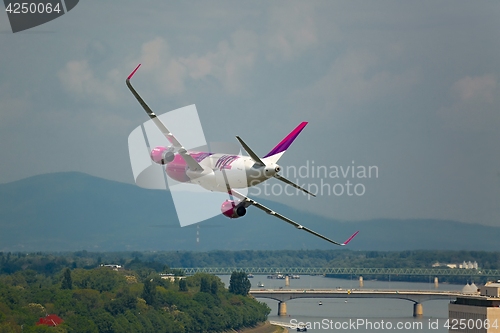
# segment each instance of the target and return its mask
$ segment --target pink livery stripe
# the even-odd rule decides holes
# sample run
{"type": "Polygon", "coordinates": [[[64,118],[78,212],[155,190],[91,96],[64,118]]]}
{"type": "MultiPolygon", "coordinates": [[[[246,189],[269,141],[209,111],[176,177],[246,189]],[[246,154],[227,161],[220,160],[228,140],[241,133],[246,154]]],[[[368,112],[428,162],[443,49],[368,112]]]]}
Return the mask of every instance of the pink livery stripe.
{"type": "Polygon", "coordinates": [[[288,148],[299,134],[308,123],[309,122],[302,122],[292,131],[280,142],[266,155],[262,158],[264,158],[283,152],[287,150],[288,148]]]}
{"type": "Polygon", "coordinates": [[[130,80],[135,73],[139,68],[141,65],[140,63],[127,78],[127,80],[130,80]]]}
{"type": "Polygon", "coordinates": [[[360,231],[356,231],[351,237],[348,237],[350,238],[346,240],[342,245],[347,245],[359,232],[360,231]]]}

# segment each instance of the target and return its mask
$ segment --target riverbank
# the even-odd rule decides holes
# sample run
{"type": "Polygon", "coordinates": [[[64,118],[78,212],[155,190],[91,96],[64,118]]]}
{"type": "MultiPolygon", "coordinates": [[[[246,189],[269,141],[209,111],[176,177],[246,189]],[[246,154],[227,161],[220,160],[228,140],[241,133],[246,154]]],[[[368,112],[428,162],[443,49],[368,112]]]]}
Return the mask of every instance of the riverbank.
{"type": "Polygon", "coordinates": [[[269,322],[265,322],[253,328],[249,328],[237,331],[237,332],[242,333],[284,333],[289,332],[284,328],[279,326],[273,325],[272,326],[269,322]]]}

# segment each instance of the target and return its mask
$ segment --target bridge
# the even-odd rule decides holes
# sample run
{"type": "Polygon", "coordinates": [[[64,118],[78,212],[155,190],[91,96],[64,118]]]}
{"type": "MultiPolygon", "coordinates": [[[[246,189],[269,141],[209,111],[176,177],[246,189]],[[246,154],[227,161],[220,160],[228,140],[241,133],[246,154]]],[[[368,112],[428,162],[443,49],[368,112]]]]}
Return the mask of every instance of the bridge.
{"type": "Polygon", "coordinates": [[[413,316],[418,317],[423,316],[423,309],[422,302],[430,300],[437,300],[441,299],[448,300],[454,300],[458,296],[464,296],[461,292],[455,291],[427,291],[405,290],[400,291],[394,290],[370,290],[348,289],[338,289],[334,290],[328,289],[296,289],[292,290],[288,289],[253,289],[249,291],[251,295],[257,298],[268,298],[278,301],[278,315],[282,316],[286,315],[286,301],[301,298],[318,298],[322,299],[329,298],[342,298],[346,299],[361,298],[388,298],[408,300],[414,303],[413,310],[413,316]]]}
{"type": "Polygon", "coordinates": [[[198,273],[206,273],[220,275],[230,275],[233,271],[250,273],[257,275],[267,275],[279,273],[283,274],[316,275],[392,275],[419,276],[454,276],[475,277],[500,278],[500,270],[482,269],[462,269],[440,268],[338,268],[334,267],[330,268],[308,267],[197,267],[193,268],[176,268],[184,271],[185,274],[190,275],[198,273]]]}

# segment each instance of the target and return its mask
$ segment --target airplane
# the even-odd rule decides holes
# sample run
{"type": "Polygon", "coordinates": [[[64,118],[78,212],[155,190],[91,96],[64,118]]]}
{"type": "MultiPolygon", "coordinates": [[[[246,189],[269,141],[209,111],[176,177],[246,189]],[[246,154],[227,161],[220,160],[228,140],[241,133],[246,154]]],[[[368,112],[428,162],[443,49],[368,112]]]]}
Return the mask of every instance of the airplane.
{"type": "Polygon", "coordinates": [[[236,188],[247,188],[261,183],[271,178],[279,180],[312,196],[316,195],[278,174],[281,168],[277,163],[306,125],[308,122],[302,122],[282,140],[265,156],[259,157],[239,136],[235,137],[249,156],[213,153],[209,152],[189,151],[181,144],[145,102],[129,82],[141,65],[140,63],[126,79],[126,85],[150,118],[170,143],[170,147],[157,146],[149,153],[153,162],[164,166],[167,176],[179,182],[196,184],[210,191],[226,192],[230,198],[222,203],[221,210],[222,214],[229,218],[239,218],[245,216],[248,206],[253,206],[292,225],[298,229],[303,230],[331,243],[340,246],[346,246],[359,232],[358,230],[343,243],[336,242],[280,214],[237,191],[236,188]]]}

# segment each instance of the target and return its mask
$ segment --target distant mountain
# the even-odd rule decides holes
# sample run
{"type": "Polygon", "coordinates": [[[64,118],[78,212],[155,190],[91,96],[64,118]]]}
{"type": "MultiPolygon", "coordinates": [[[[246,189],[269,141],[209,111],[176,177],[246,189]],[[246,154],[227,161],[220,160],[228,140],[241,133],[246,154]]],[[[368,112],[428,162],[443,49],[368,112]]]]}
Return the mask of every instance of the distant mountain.
{"type": "MultiPolygon", "coordinates": [[[[69,172],[40,175],[14,182],[0,185],[0,251],[67,251],[86,250],[91,251],[196,250],[201,251],[218,249],[222,250],[329,249],[339,248],[251,207],[245,217],[232,220],[219,216],[200,224],[200,244],[196,243],[196,226],[180,228],[169,191],[147,190],[132,185],[107,180],[80,173],[69,172]]],[[[345,240],[354,230],[360,230],[359,234],[348,247],[353,250],[400,250],[423,249],[475,250],[498,250],[498,238],[500,228],[438,220],[393,220],[383,219],[355,222],[341,222],[294,209],[282,204],[259,199],[262,203],[314,230],[340,241],[345,240]]]]}

